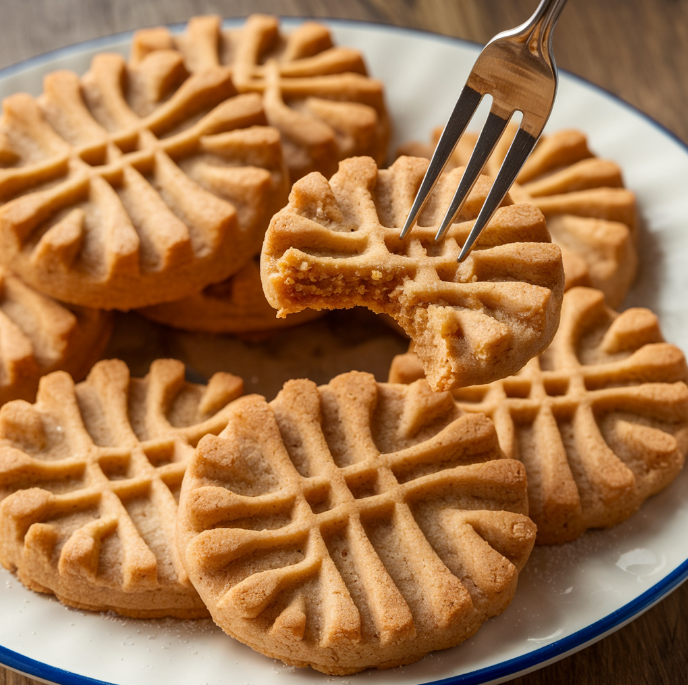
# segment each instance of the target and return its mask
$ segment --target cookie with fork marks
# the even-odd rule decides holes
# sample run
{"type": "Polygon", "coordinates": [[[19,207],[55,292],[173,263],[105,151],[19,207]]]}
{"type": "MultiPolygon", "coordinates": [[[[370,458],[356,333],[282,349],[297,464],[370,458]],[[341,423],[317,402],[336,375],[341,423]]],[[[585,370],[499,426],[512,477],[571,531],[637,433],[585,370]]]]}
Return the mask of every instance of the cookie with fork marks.
{"type": "Polygon", "coordinates": [[[66,371],[78,380],[82,379],[101,355],[110,338],[113,325],[113,315],[104,311],[65,305],[35,291],[12,273],[0,267],[0,338],[2,342],[0,356],[0,404],[17,399],[34,401],[40,377],[58,369],[66,371]]]}
{"type": "Polygon", "coordinates": [[[82,609],[116,612],[126,616],[151,618],[165,616],[188,618],[207,616],[207,610],[189,581],[174,544],[178,494],[189,457],[200,437],[221,431],[226,423],[230,403],[243,392],[241,379],[218,372],[205,387],[184,382],[184,364],[174,360],[156,360],[145,379],[131,379],[126,365],[117,359],[98,362],[85,381],[76,385],[66,372],[55,372],[41,379],[36,404],[12,401],[0,409],[0,562],[32,590],[55,594],[63,604],[82,609]]]}
{"type": "Polygon", "coordinates": [[[228,68],[219,66],[199,74],[188,74],[180,53],[159,50],[132,66],[117,54],[98,54],[83,78],[65,70],[47,75],[43,94],[37,99],[22,93],[4,99],[0,128],[0,158],[7,160],[0,172],[0,262],[10,267],[34,288],[64,302],[101,309],[124,310],[177,300],[234,274],[259,251],[270,216],[286,202],[288,186],[278,131],[267,125],[259,94],[237,95],[228,68]]]}
{"type": "MultiPolygon", "coordinates": [[[[519,374],[488,385],[456,390],[454,396],[461,410],[484,413],[494,421],[504,453],[523,462],[527,468],[530,515],[538,526],[538,543],[547,544],[571,541],[588,529],[612,526],[631,516],[646,499],[671,483],[683,466],[688,446],[688,371],[683,353],[676,347],[663,341],[656,316],[647,309],[636,308],[617,314],[605,306],[602,292],[587,288],[574,288],[565,294],[560,328],[546,353],[528,363],[519,374]]],[[[412,352],[395,358],[389,376],[393,382],[411,382],[423,376],[422,364],[412,352]]]]}
{"type": "Polygon", "coordinates": [[[261,256],[261,277],[268,302],[283,315],[309,308],[317,310],[365,306],[376,312],[391,315],[415,342],[431,387],[437,391],[491,381],[514,373],[549,344],[558,324],[564,280],[560,249],[551,243],[541,211],[530,205],[510,205],[499,209],[467,260],[460,264],[456,260],[489,189],[488,177],[481,177],[456,222],[441,242],[433,241],[439,223],[462,175],[459,169],[441,177],[418,224],[404,241],[398,236],[429,162],[419,158],[400,158],[387,170],[378,170],[372,158],[347,158],[329,182],[321,174],[313,173],[293,185],[288,206],[273,217],[267,232],[261,256]]]}
{"type": "Polygon", "coordinates": [[[371,155],[380,165],[385,161],[390,128],[381,82],[368,77],[362,54],[358,50],[334,45],[329,28],[311,20],[286,33],[281,32],[278,17],[257,14],[249,17],[242,27],[223,30],[218,16],[192,17],[182,35],[173,35],[167,28],[145,29],[134,34],[131,59],[134,64],[156,50],[174,50],[183,56],[186,67],[194,74],[223,65],[231,67],[233,80],[240,93],[260,93],[269,123],[280,131],[286,161],[292,182],[312,171],[319,171],[328,176],[335,172],[338,160],[357,155],[371,155]]]}
{"type": "Polygon", "coordinates": [[[432,393],[424,379],[409,386],[377,383],[371,374],[350,371],[319,387],[309,380],[290,380],[272,403],[253,395],[235,402],[226,428],[219,437],[209,436],[200,441],[183,483],[178,524],[178,543],[187,571],[217,624],[230,635],[268,656],[331,674],[350,674],[370,667],[387,668],[416,661],[429,651],[454,646],[472,635],[485,619],[504,610],[513,596],[518,576],[532,549],[536,529],[527,516],[525,473],[520,462],[502,458],[493,425],[484,416],[459,412],[449,393],[432,393]]]}

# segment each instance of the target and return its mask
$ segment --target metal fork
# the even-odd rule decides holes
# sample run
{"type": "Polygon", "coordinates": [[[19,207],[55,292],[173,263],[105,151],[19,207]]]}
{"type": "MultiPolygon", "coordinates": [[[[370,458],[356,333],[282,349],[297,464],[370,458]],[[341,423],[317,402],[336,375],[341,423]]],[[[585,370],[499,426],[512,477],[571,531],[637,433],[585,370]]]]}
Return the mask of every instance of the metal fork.
{"type": "Polygon", "coordinates": [[[454,196],[435,238],[439,240],[454,221],[514,113],[519,111],[523,114],[521,123],[492,187],[458,258],[459,263],[467,257],[477,239],[503,200],[536,144],[551,113],[557,89],[557,72],[551,41],[554,28],[567,0],[541,0],[537,9],[527,22],[511,30],[500,33],[487,44],[477,59],[438,143],[400,236],[404,238],[415,223],[430,194],[484,95],[492,95],[493,99],[489,115],[454,196]]]}

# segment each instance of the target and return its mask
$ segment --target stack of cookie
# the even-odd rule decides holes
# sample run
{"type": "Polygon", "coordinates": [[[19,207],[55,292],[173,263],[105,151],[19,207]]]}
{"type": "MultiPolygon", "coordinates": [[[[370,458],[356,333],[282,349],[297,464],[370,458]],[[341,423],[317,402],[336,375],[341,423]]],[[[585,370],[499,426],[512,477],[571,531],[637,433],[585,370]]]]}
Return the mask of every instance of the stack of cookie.
{"type": "MultiPolygon", "coordinates": [[[[64,304],[109,311],[137,309],[155,321],[190,330],[237,333],[273,330],[316,317],[312,311],[285,321],[277,319],[262,294],[256,260],[270,217],[286,203],[291,181],[310,170],[333,171],[339,160],[352,154],[371,154],[383,161],[390,132],[380,83],[369,78],[359,51],[334,47],[327,28],[309,23],[284,38],[274,17],[254,16],[238,31],[222,32],[218,17],[193,18],[184,34],[174,37],[164,28],[136,33],[129,61],[115,54],[98,55],[83,78],[67,71],[48,75],[39,99],[21,93],[5,99],[0,127],[0,202],[0,262],[27,286],[64,304]]],[[[71,335],[82,356],[81,336],[88,339],[92,363],[104,349],[111,316],[99,315],[99,335],[71,335]],[[93,338],[103,343],[97,350],[93,338]]],[[[77,369],[55,359],[27,362],[24,377],[32,373],[28,367],[77,369]]],[[[33,372],[33,391],[39,373],[33,372]]]]}
{"type": "MultiPolygon", "coordinates": [[[[253,16],[240,29],[225,31],[216,17],[194,18],[180,35],[159,28],[136,33],[130,58],[99,54],[83,78],[65,71],[49,75],[39,99],[21,94],[5,99],[0,127],[0,356],[0,562],[32,590],[53,594],[70,606],[133,617],[211,617],[226,633],[268,656],[335,675],[402,665],[465,640],[509,605],[534,544],[563,543],[624,520],[677,476],[688,450],[688,370],[683,352],[663,340],[656,316],[644,308],[615,313],[632,282],[637,261],[635,199],[623,186],[618,165],[593,157],[582,134],[568,130],[543,137],[509,195],[465,262],[456,261],[492,181],[482,176],[442,244],[433,242],[437,226],[456,187],[474,140],[466,136],[407,240],[398,235],[427,167],[430,148],[414,143],[390,168],[382,170],[390,129],[380,83],[368,77],[359,51],[334,46],[327,28],[309,21],[285,37],[273,17],[253,16]],[[317,316],[319,311],[360,306],[392,316],[412,341],[412,350],[393,359],[387,384],[355,369],[320,385],[305,379],[289,380],[273,401],[244,393],[240,377],[217,372],[206,385],[188,383],[182,362],[158,359],[145,378],[133,379],[122,360],[97,361],[113,327],[111,310],[136,310],[154,321],[191,331],[243,334],[276,330],[317,316]]],[[[498,169],[513,132],[498,147],[487,171],[498,169]]]]}

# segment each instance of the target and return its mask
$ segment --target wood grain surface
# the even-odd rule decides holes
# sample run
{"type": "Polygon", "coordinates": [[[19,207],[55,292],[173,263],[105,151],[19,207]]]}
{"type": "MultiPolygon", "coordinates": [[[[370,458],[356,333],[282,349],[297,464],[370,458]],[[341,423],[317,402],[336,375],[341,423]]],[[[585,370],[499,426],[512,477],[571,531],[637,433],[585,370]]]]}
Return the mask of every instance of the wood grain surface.
{"type": "MultiPolygon", "coordinates": [[[[183,22],[195,14],[216,13],[226,16],[244,16],[257,11],[286,15],[350,18],[418,28],[483,42],[499,31],[523,22],[537,4],[534,0],[217,0],[0,0],[0,68],[75,42],[161,23],[183,22]]],[[[571,0],[563,15],[555,39],[557,64],[611,91],[636,106],[688,143],[688,0],[571,0]]],[[[511,681],[514,685],[670,684],[688,684],[688,583],[629,625],[587,649],[540,670],[511,681]]],[[[28,685],[38,682],[0,667],[0,685],[28,685]]]]}

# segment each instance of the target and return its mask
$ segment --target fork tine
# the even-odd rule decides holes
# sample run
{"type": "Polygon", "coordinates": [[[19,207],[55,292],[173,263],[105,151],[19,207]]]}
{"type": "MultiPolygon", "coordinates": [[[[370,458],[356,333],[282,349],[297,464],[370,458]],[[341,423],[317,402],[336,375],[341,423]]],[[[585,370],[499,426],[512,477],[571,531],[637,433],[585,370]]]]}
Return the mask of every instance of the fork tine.
{"type": "Polygon", "coordinates": [[[471,87],[465,86],[462,91],[449,120],[441,136],[413,204],[400,235],[400,240],[406,236],[426,202],[432,189],[447,163],[459,139],[464,132],[483,96],[471,87]]]}
{"type": "Polygon", "coordinates": [[[494,150],[506,127],[510,118],[505,119],[491,111],[485,124],[461,179],[459,186],[455,193],[435,238],[436,241],[441,239],[445,232],[454,221],[465,201],[475,184],[484,166],[494,150]]]}
{"type": "Polygon", "coordinates": [[[536,137],[526,132],[523,128],[519,128],[484,204],[468,237],[457,260],[461,263],[468,255],[479,236],[501,203],[538,140],[541,130],[536,137]]]}

